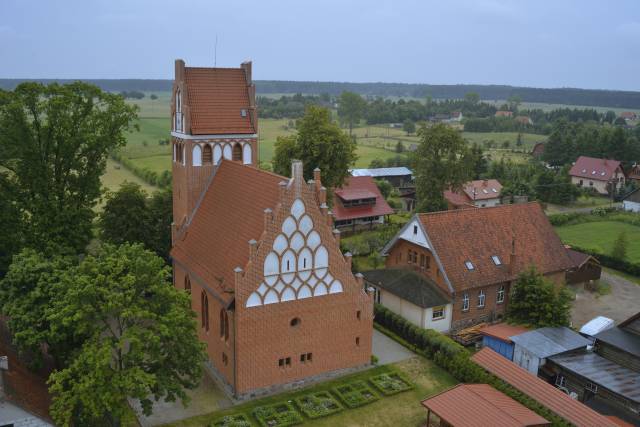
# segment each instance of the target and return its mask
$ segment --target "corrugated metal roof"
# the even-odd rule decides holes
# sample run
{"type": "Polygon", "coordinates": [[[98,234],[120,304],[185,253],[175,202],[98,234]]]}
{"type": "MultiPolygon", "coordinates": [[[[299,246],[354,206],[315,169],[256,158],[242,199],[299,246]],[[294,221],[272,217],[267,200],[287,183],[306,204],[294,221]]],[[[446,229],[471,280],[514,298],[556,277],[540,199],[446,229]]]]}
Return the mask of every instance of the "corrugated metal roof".
{"type": "Polygon", "coordinates": [[[550,425],[550,422],[506,395],[486,384],[459,384],[452,388],[423,401],[422,405],[429,409],[449,424],[456,427],[474,427],[478,426],[509,427],[539,426],[550,425]]]}
{"type": "Polygon", "coordinates": [[[568,328],[564,327],[547,327],[531,331],[512,337],[512,341],[540,358],[545,358],[550,356],[585,347],[590,344],[590,341],[568,328]]]}
{"type": "Polygon", "coordinates": [[[583,377],[589,381],[631,400],[640,403],[640,374],[604,358],[593,352],[574,354],[556,356],[549,359],[554,363],[562,367],[583,377]]]}
{"type": "Polygon", "coordinates": [[[412,171],[405,167],[393,167],[389,168],[383,168],[361,169],[355,169],[351,170],[351,176],[369,176],[374,177],[397,176],[401,176],[412,175],[412,171]]]}
{"type": "Polygon", "coordinates": [[[595,335],[596,340],[609,344],[629,353],[636,357],[640,357],[640,336],[626,330],[623,328],[618,327],[606,330],[595,335]]]}
{"type": "Polygon", "coordinates": [[[617,425],[605,417],[599,414],[578,401],[573,399],[563,392],[505,358],[489,348],[484,348],[473,355],[471,359],[486,370],[535,400],[562,418],[578,427],[617,427],[617,425]]]}

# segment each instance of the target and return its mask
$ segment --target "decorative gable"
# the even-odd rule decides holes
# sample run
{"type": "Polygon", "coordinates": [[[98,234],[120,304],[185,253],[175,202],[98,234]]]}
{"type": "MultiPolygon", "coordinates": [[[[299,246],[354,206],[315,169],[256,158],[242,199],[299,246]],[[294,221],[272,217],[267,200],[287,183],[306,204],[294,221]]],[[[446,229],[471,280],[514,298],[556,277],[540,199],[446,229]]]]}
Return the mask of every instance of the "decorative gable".
{"type": "Polygon", "coordinates": [[[423,229],[420,223],[416,217],[400,232],[399,238],[403,239],[428,249],[431,249],[429,245],[423,229]]]}
{"type": "Polygon", "coordinates": [[[329,257],[327,249],[323,244],[319,233],[314,230],[314,224],[311,216],[307,214],[305,204],[301,198],[296,198],[290,207],[290,215],[285,218],[281,226],[281,231],[274,239],[271,250],[265,258],[263,268],[264,280],[255,291],[247,298],[246,307],[251,307],[308,298],[343,292],[343,287],[341,281],[333,277],[329,271],[329,257]]]}

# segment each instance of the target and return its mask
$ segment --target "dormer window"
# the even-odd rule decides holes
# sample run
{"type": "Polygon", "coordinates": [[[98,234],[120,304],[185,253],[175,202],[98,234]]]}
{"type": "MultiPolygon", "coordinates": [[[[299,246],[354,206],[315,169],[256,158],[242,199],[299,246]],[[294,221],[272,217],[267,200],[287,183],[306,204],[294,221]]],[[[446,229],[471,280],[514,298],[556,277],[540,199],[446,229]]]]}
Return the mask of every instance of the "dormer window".
{"type": "Polygon", "coordinates": [[[468,270],[473,271],[475,268],[471,261],[465,261],[465,265],[468,270]]]}
{"type": "Polygon", "coordinates": [[[584,169],[583,168],[582,173],[587,173],[587,171],[588,170],[584,169]]]}
{"type": "Polygon", "coordinates": [[[241,117],[243,117],[243,118],[247,116],[247,110],[245,109],[241,109],[240,114],[241,112],[241,117]]]}
{"type": "Polygon", "coordinates": [[[491,258],[495,265],[498,266],[502,265],[501,259],[496,255],[492,255],[491,258]]]}
{"type": "Polygon", "coordinates": [[[596,173],[595,169],[593,172],[592,170],[592,175],[595,175],[596,173]]]}

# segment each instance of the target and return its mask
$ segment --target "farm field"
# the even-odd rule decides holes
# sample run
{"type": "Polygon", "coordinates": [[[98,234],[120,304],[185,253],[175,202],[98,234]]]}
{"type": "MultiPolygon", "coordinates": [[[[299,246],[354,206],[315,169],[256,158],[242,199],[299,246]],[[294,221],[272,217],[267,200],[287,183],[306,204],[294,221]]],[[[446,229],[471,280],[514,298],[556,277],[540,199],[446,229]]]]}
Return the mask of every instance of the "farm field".
{"type": "Polygon", "coordinates": [[[633,225],[617,221],[600,221],[556,227],[556,231],[564,243],[584,248],[588,248],[601,253],[610,254],[613,248],[613,244],[621,233],[626,233],[628,242],[627,255],[627,259],[632,262],[640,262],[640,240],[634,237],[640,235],[640,227],[633,225]]]}
{"type": "Polygon", "coordinates": [[[112,159],[108,159],[105,173],[101,178],[101,184],[110,191],[114,191],[118,189],[122,183],[126,181],[135,183],[140,185],[143,189],[149,193],[152,193],[159,188],[150,185],[136,176],[117,162],[113,161],[112,159]]]}

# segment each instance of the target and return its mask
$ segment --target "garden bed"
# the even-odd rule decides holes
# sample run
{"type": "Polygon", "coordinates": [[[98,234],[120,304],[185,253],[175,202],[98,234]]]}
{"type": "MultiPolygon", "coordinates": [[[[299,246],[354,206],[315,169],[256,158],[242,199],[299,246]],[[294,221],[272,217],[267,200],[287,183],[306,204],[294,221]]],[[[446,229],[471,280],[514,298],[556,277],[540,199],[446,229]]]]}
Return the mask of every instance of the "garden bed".
{"type": "Polygon", "coordinates": [[[354,408],[362,406],[378,400],[380,398],[374,392],[370,386],[363,381],[356,381],[345,385],[334,388],[333,391],[348,408],[354,408]]]}
{"type": "Polygon", "coordinates": [[[328,392],[317,392],[319,393],[308,394],[300,397],[295,400],[297,405],[303,413],[303,414],[312,419],[319,418],[333,414],[342,410],[343,408],[337,400],[328,392]]]}
{"type": "Polygon", "coordinates": [[[256,407],[252,413],[257,420],[260,426],[265,427],[283,427],[297,425],[303,423],[303,418],[290,402],[282,402],[271,405],[256,407]]]}
{"type": "Polygon", "coordinates": [[[374,386],[378,390],[382,393],[387,396],[393,395],[413,388],[412,384],[407,380],[401,377],[399,373],[392,373],[388,374],[383,374],[370,378],[369,380],[374,386]]]}
{"type": "Polygon", "coordinates": [[[210,427],[253,427],[252,423],[249,420],[246,415],[242,414],[235,415],[229,415],[224,417],[209,424],[210,427]]]}

